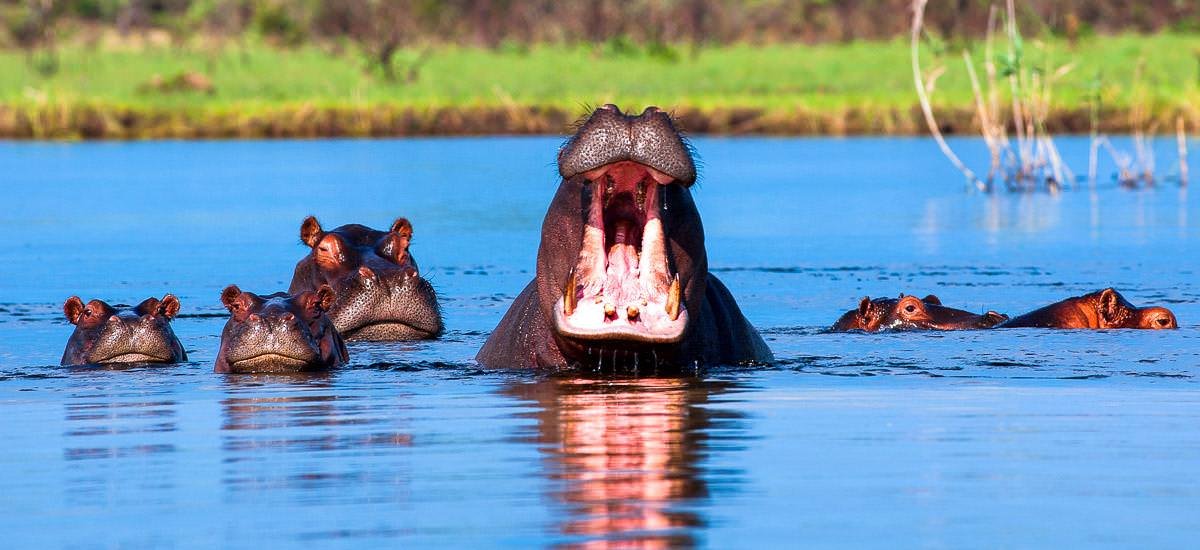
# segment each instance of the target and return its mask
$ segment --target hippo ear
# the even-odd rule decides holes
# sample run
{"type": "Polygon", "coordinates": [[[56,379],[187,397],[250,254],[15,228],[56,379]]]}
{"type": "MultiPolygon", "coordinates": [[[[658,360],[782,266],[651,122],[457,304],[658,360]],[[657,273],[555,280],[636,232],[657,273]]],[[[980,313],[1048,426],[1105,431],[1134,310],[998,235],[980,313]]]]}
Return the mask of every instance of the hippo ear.
{"type": "Polygon", "coordinates": [[[63,305],[63,310],[66,317],[71,324],[78,324],[79,321],[84,311],[85,307],[81,299],[77,296],[70,296],[63,305]]]}
{"type": "Polygon", "coordinates": [[[334,290],[327,284],[322,284],[315,292],[315,296],[313,300],[313,305],[321,311],[328,311],[332,306],[336,297],[334,290]]]}
{"type": "Polygon", "coordinates": [[[158,299],[151,296],[136,306],[134,310],[139,316],[144,315],[153,315],[159,312],[160,303],[158,299]]]}
{"type": "Polygon", "coordinates": [[[240,299],[242,292],[236,285],[229,285],[221,292],[221,300],[223,304],[230,312],[235,314],[239,312],[239,310],[244,309],[244,305],[240,299]]]}
{"type": "Polygon", "coordinates": [[[864,296],[860,302],[858,309],[858,315],[861,317],[867,317],[872,307],[872,302],[869,296],[864,296]]]}
{"type": "Polygon", "coordinates": [[[178,298],[168,292],[163,298],[159,304],[158,313],[162,315],[168,319],[172,319],[176,317],[180,309],[180,304],[178,298]]]}
{"type": "Polygon", "coordinates": [[[943,302],[935,295],[931,294],[926,296],[922,301],[928,304],[941,306],[943,302]]]}
{"type": "Polygon", "coordinates": [[[317,219],[313,216],[308,216],[303,220],[300,230],[301,241],[310,247],[315,247],[320,240],[324,233],[317,219]]]}
{"type": "Polygon", "coordinates": [[[1120,298],[1117,292],[1112,288],[1107,288],[1100,292],[1099,303],[1099,311],[1101,318],[1110,323],[1118,320],[1120,316],[1119,312],[1120,298]]]}
{"type": "Polygon", "coordinates": [[[411,240],[413,233],[413,228],[411,223],[406,218],[400,217],[395,220],[391,227],[390,232],[398,234],[400,237],[411,240]]]}

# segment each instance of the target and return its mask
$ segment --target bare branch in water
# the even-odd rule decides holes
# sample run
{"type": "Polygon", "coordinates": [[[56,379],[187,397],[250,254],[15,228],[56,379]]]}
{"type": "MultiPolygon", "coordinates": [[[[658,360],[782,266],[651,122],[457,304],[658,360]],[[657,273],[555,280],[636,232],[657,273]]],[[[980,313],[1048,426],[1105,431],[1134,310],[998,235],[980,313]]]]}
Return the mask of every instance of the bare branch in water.
{"type": "Polygon", "coordinates": [[[927,91],[926,81],[923,77],[919,62],[919,49],[920,33],[923,26],[924,13],[927,0],[914,0],[912,5],[914,13],[911,34],[910,55],[914,82],[925,120],[931,133],[944,155],[950,160],[952,164],[962,172],[969,182],[981,190],[986,190],[987,186],[965,165],[953,151],[945,140],[935,119],[927,91]]]}

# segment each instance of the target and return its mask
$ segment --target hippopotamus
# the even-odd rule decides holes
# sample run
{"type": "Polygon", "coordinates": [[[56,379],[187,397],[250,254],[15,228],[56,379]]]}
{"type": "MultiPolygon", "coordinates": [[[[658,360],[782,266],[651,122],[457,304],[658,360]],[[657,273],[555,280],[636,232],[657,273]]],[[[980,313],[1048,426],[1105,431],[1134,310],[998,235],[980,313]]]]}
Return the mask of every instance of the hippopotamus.
{"type": "Polygon", "coordinates": [[[1113,288],[1106,288],[1092,293],[1063,300],[1014,318],[1003,324],[1002,328],[1032,327],[1037,328],[1086,329],[1178,329],[1177,319],[1170,310],[1162,307],[1137,308],[1113,288]]]}
{"type": "Polygon", "coordinates": [[[396,219],[388,232],[378,231],[359,224],[343,225],[326,233],[315,217],[309,216],[301,223],[300,238],[312,250],[297,264],[289,289],[290,294],[315,290],[322,284],[328,284],[334,289],[337,299],[327,314],[343,337],[349,340],[411,340],[437,338],[443,331],[442,318],[434,290],[428,281],[420,276],[416,261],[408,249],[414,233],[411,223],[405,218],[396,219]]]}
{"type": "Polygon", "coordinates": [[[857,309],[848,311],[829,329],[836,332],[856,330],[871,332],[882,330],[963,330],[992,328],[1007,320],[1008,316],[994,311],[978,314],[943,306],[941,301],[936,295],[929,295],[922,299],[901,294],[899,298],[878,298],[873,300],[868,297],[862,299],[857,309]]]}
{"type": "Polygon", "coordinates": [[[151,296],[133,308],[123,304],[113,306],[95,298],[86,304],[77,296],[69,297],[63,305],[64,315],[75,327],[65,349],[61,362],[62,366],[116,363],[174,363],[188,360],[185,351],[169,323],[179,313],[180,303],[174,295],[167,294],[160,300],[151,296]]]}
{"type": "Polygon", "coordinates": [[[704,364],[765,363],[774,361],[770,349],[743,315],[729,290],[708,269],[703,226],[690,190],[697,177],[691,151],[668,114],[652,106],[639,115],[625,115],[613,104],[595,110],[558,152],[558,172],[562,179],[543,221],[535,275],[514,302],[478,354],[477,361],[485,367],[528,367],[561,368],[613,365],[613,370],[646,367],[667,369],[704,364]]]}
{"type": "Polygon", "coordinates": [[[315,290],[291,294],[279,292],[262,296],[243,291],[232,284],[221,292],[221,300],[231,315],[222,332],[220,346],[214,370],[219,373],[267,373],[317,371],[339,366],[348,361],[349,355],[343,340],[326,313],[335,301],[335,293],[329,285],[322,285],[315,290]]]}

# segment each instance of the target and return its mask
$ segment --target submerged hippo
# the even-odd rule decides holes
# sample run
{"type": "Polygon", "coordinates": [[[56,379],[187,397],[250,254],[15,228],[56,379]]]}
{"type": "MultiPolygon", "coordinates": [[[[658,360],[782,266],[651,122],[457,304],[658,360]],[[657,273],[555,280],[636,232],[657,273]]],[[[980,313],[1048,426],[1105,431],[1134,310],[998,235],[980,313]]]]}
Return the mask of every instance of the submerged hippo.
{"type": "Polygon", "coordinates": [[[71,296],[64,304],[63,309],[66,317],[75,327],[61,359],[61,366],[114,363],[174,363],[188,360],[186,354],[169,323],[178,313],[181,304],[175,296],[167,294],[161,300],[151,297],[134,307],[123,305],[112,306],[100,300],[92,300],[86,304],[77,296],[71,296]]]}
{"type": "Polygon", "coordinates": [[[231,285],[221,293],[221,301],[232,315],[222,331],[220,347],[215,364],[215,373],[260,373],[313,371],[326,369],[344,364],[349,358],[344,342],[326,313],[335,301],[335,292],[326,284],[315,290],[294,294],[277,293],[261,296],[240,290],[237,286],[231,285]]]}
{"type": "Polygon", "coordinates": [[[697,175],[690,151],[667,114],[651,106],[639,116],[626,115],[611,104],[594,111],[557,155],[561,183],[544,219],[534,280],[522,291],[479,353],[476,360],[486,367],[525,367],[612,366],[616,368],[666,368],[697,364],[773,361],[770,350],[742,314],[729,290],[708,271],[702,224],[689,190],[697,175]]]}
{"type": "Polygon", "coordinates": [[[407,340],[437,338],[443,330],[442,319],[433,287],[419,275],[417,264],[408,249],[414,232],[408,219],[398,218],[387,233],[356,224],[344,225],[327,232],[322,229],[317,219],[310,216],[303,221],[300,232],[302,241],[312,249],[297,265],[288,292],[295,293],[314,290],[327,283],[334,289],[337,299],[327,313],[338,330],[347,340],[407,340]]]}
{"type": "Polygon", "coordinates": [[[1151,307],[1139,308],[1133,305],[1112,287],[1085,295],[1066,299],[1014,318],[1000,326],[1007,328],[1029,327],[1075,329],[1178,329],[1177,319],[1171,311],[1162,307],[1151,307]]]}
{"type": "Polygon", "coordinates": [[[864,297],[856,310],[847,311],[830,329],[840,332],[855,330],[871,332],[882,330],[963,330],[992,328],[1008,320],[1008,316],[994,311],[978,314],[943,306],[939,298],[932,294],[920,300],[914,296],[902,295],[898,298],[878,298],[873,300],[868,297],[864,297]]]}

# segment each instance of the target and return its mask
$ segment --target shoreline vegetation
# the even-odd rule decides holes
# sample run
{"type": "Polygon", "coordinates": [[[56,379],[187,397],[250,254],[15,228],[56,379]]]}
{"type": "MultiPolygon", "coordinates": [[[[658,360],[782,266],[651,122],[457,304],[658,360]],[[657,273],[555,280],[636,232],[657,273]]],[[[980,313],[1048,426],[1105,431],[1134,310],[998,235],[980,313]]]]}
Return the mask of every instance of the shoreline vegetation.
{"type": "MultiPolygon", "coordinates": [[[[591,105],[613,102],[628,110],[653,104],[674,111],[688,133],[730,135],[924,135],[928,133],[913,86],[908,45],[903,39],[814,44],[640,46],[632,43],[517,45],[492,48],[449,46],[400,49],[394,56],[395,74],[384,75],[366,65],[361,54],[312,45],[283,49],[259,40],[178,43],[151,37],[140,41],[62,43],[51,53],[0,49],[0,139],[88,139],[377,137],[431,135],[560,134],[591,105]]],[[[1193,135],[1200,126],[1200,48],[1197,34],[1165,32],[1037,41],[1045,65],[1071,63],[1073,69],[1059,80],[1045,120],[1047,132],[1087,134],[1097,114],[1101,133],[1123,133],[1148,129],[1153,133],[1172,134],[1180,118],[1193,135]]],[[[933,107],[943,134],[980,134],[970,77],[956,65],[939,77],[933,107]]],[[[983,44],[958,43],[946,50],[965,49],[982,61],[983,44]]],[[[933,65],[937,47],[927,56],[933,65]]]]}

